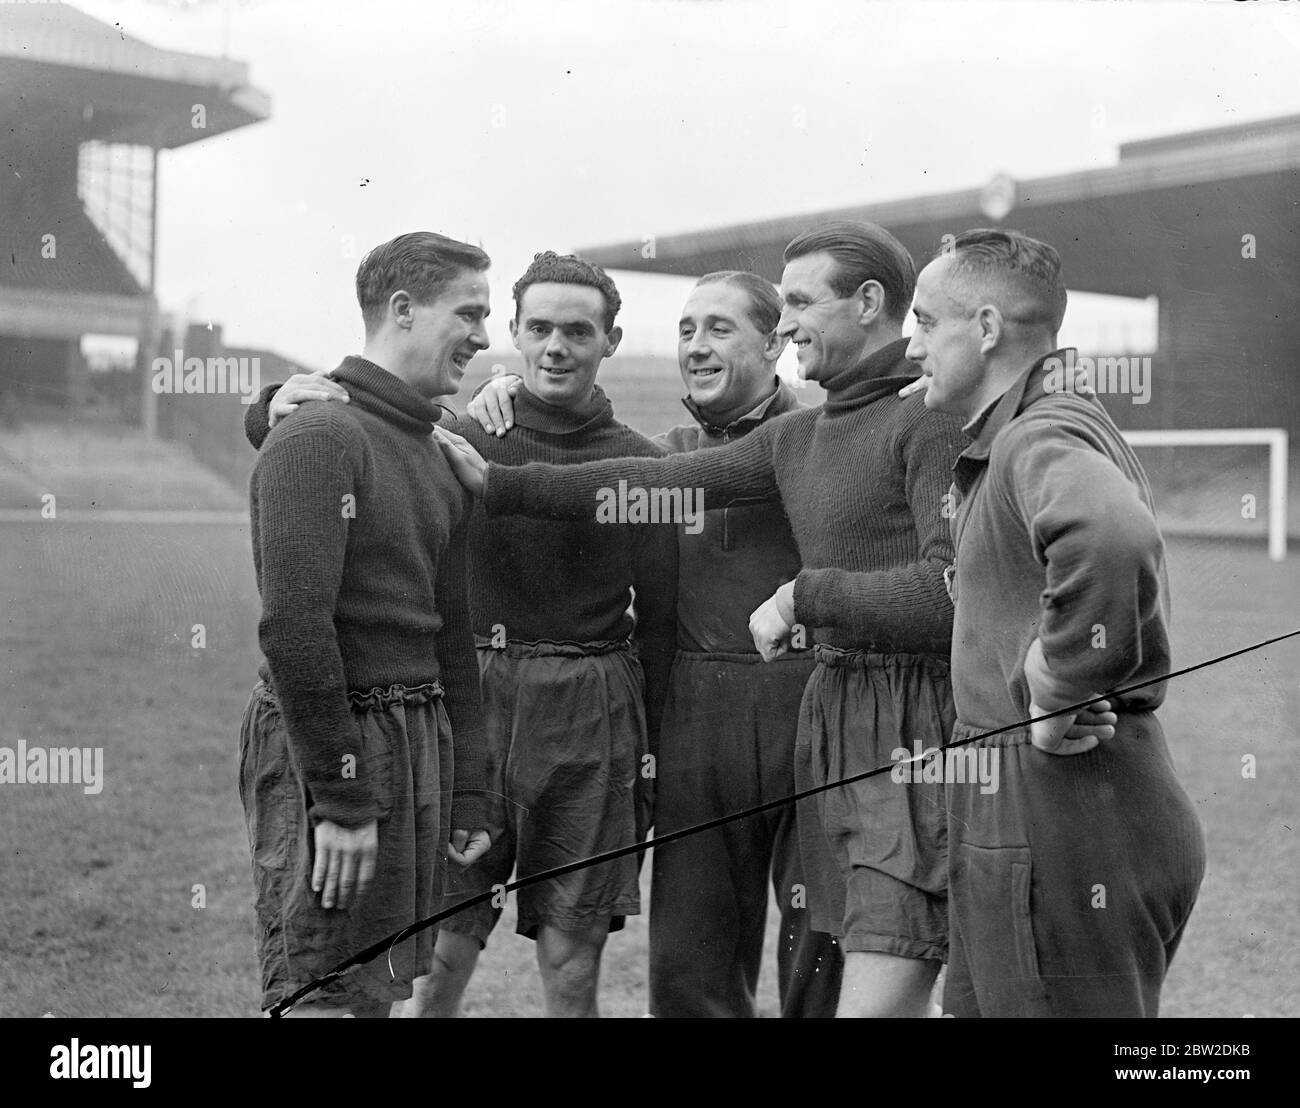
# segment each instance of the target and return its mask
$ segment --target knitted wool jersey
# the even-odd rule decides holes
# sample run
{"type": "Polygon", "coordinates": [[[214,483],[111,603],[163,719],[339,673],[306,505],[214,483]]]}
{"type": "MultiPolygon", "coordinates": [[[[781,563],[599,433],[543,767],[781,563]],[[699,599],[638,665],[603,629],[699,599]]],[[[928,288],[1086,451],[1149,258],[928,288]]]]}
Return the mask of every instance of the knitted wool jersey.
{"type": "MultiPolygon", "coordinates": [[[[472,626],[477,634],[491,638],[498,627],[509,640],[528,642],[543,640],[589,643],[634,639],[645,675],[648,724],[652,740],[656,734],[675,644],[677,540],[673,524],[598,523],[592,520],[554,521],[517,516],[489,516],[477,510],[471,517],[468,548],[472,626]],[[627,613],[634,594],[635,619],[627,613]]],[[[534,461],[568,465],[596,459],[662,455],[660,447],[615,419],[609,399],[597,386],[588,402],[574,411],[547,403],[523,388],[515,398],[515,426],[502,438],[489,434],[472,418],[446,420],[444,425],[467,438],[487,459],[516,466],[534,461]]]]}
{"type": "Polygon", "coordinates": [[[263,609],[258,632],[268,675],[284,714],[292,755],[311,795],[313,816],[354,828],[381,816],[390,805],[383,764],[359,759],[360,733],[347,693],[441,681],[455,742],[454,827],[471,829],[483,826],[484,747],[478,673],[467,607],[465,533],[470,504],[430,435],[440,409],[390,372],[361,358],[348,357],[334,375],[349,391],[352,403],[305,403],[267,434],[250,485],[253,554],[263,609]],[[344,771],[348,754],[355,756],[354,775],[344,771]]]}

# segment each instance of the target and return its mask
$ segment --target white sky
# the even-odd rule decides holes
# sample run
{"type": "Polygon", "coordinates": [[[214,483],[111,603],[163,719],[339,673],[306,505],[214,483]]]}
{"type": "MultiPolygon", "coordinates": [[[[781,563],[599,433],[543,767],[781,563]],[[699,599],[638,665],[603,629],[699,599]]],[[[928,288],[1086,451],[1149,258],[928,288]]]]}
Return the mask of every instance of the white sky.
{"type": "MultiPolygon", "coordinates": [[[[508,344],[509,287],[533,254],[979,185],[999,170],[1021,178],[1112,164],[1122,141],[1300,111],[1300,3],[1065,0],[891,2],[722,0],[80,0],[75,6],[159,47],[231,56],[250,64],[251,81],[273,97],[270,121],[161,156],[159,294],[164,308],[224,324],[228,342],[263,346],[322,367],[359,348],[360,324],[351,286],[363,250],[402,231],[428,228],[480,243],[493,255],[493,343],[508,344]]],[[[688,281],[619,274],[628,351],[672,352],[675,321],[688,281]]],[[[1119,316],[1073,299],[1066,332],[1099,326],[1125,333],[1150,321],[1119,316]]]]}

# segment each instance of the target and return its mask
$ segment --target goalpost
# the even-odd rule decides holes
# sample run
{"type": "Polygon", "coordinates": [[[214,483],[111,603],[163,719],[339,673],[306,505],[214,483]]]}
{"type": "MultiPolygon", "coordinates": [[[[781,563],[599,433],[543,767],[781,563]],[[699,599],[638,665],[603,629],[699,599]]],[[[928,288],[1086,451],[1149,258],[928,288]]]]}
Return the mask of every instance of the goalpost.
{"type": "Polygon", "coordinates": [[[1266,446],[1269,450],[1268,528],[1268,549],[1270,560],[1281,561],[1286,557],[1287,531],[1288,434],[1284,428],[1250,428],[1240,429],[1153,430],[1122,432],[1130,445],[1137,447],[1176,446],[1226,446],[1245,445],[1266,446]]]}

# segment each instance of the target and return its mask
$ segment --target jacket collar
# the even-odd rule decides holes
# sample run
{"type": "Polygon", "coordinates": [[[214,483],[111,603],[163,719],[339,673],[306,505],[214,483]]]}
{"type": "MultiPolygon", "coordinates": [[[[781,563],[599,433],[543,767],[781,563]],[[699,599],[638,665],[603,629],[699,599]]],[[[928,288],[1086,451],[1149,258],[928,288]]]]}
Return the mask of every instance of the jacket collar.
{"type": "Polygon", "coordinates": [[[778,377],[773,391],[750,410],[724,426],[712,423],[695,402],[688,397],[682,399],[683,404],[707,435],[720,438],[730,434],[733,438],[770,419],[801,406],[792,388],[778,377]]]}
{"type": "MultiPolygon", "coordinates": [[[[1075,352],[1073,348],[1062,348],[1044,355],[1028,367],[1003,394],[990,402],[963,427],[963,431],[972,443],[960,454],[954,466],[958,486],[964,491],[970,487],[979,471],[987,463],[994,440],[1011,421],[1051,393],[1061,391],[1059,376],[1062,372],[1070,372],[1074,362],[1075,352]],[[1058,381],[1048,380],[1055,375],[1058,381]]],[[[1076,387],[1074,392],[1095,397],[1090,388],[1076,387]]]]}

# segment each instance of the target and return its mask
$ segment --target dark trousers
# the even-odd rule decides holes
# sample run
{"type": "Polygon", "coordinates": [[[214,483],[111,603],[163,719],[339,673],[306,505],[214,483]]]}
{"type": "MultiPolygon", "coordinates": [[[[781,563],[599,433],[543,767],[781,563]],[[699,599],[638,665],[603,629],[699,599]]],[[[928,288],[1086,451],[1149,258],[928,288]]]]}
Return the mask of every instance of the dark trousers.
{"type": "MultiPolygon", "coordinates": [[[[1204,836],[1192,805],[1174,774],[1162,730],[1153,713],[1120,713],[1115,738],[1084,754],[1060,758],[1035,749],[1024,729],[985,740],[1000,757],[998,791],[986,795],[978,785],[948,785],[951,947],[943,1004],[946,1015],[997,1017],[1156,1017],[1160,990],[1196,898],[1205,865],[1204,836]]],[[[955,742],[978,732],[958,723],[955,742]]]]}
{"type": "MultiPolygon", "coordinates": [[[[793,805],[788,805],[655,848],[650,907],[650,1009],[655,1017],[754,1017],[755,994],[761,963],[770,881],[782,913],[777,975],[783,1017],[829,1017],[835,1015],[843,958],[833,936],[811,931],[793,805]]],[[[764,665],[756,655],[677,654],[658,749],[655,810],[656,836],[793,793],[793,751],[800,701],[814,662],[801,656],[764,665]]]]}

